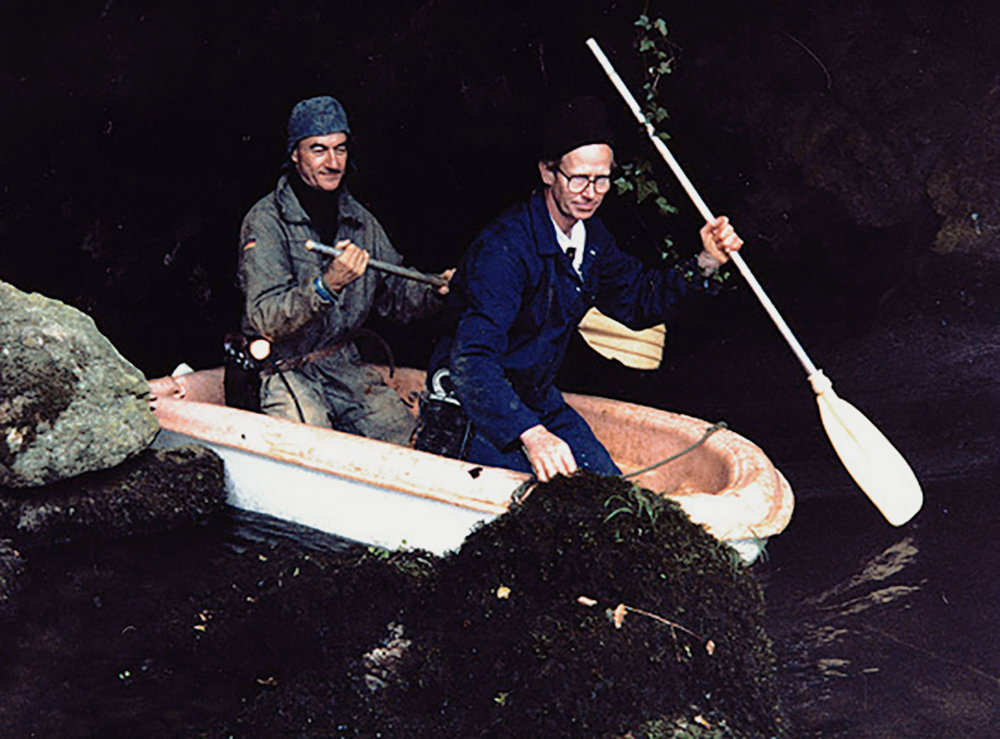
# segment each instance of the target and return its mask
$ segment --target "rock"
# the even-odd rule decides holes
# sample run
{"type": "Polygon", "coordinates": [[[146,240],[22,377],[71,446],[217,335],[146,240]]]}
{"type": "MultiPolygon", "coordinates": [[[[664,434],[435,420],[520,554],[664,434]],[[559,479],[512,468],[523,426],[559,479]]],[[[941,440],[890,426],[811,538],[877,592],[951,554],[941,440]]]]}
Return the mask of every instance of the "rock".
{"type": "Polygon", "coordinates": [[[997,76],[989,93],[968,113],[972,126],[965,146],[953,154],[941,159],[928,181],[927,190],[936,212],[945,219],[936,235],[935,250],[944,253],[958,252],[981,253],[1000,261],[1000,175],[997,165],[1000,160],[1000,76],[997,76]]]}
{"type": "Polygon", "coordinates": [[[119,354],[90,317],[69,306],[37,294],[26,294],[0,281],[0,485],[11,487],[31,487],[48,484],[91,471],[110,468],[149,446],[158,429],[158,424],[148,405],[149,387],[142,373],[119,354]]]}
{"type": "Polygon", "coordinates": [[[205,446],[187,446],[169,450],[146,449],[113,469],[93,472],[28,491],[12,488],[0,488],[0,538],[10,538],[20,547],[40,546],[65,542],[148,534],[174,529],[204,520],[222,508],[226,499],[223,460],[205,446]]]}
{"type": "MultiPolygon", "coordinates": [[[[748,13],[730,27],[732,32],[707,41],[696,71],[686,62],[680,72],[701,94],[707,120],[724,121],[761,165],[743,179],[749,208],[729,213],[745,235],[757,229],[775,249],[828,251],[832,248],[860,248],[853,265],[869,262],[876,249],[888,255],[893,248],[907,255],[925,256],[929,246],[924,229],[935,228],[933,249],[942,254],[970,254],[996,262],[1000,257],[1000,200],[997,188],[997,113],[1000,102],[1000,78],[991,62],[1000,16],[979,2],[944,3],[915,0],[902,6],[834,3],[799,15],[748,13]],[[767,52],[734,43],[739,38],[767,39],[767,52]],[[830,247],[817,246],[822,230],[831,236],[830,247]],[[849,244],[843,228],[849,224],[857,230],[849,244]],[[829,224],[820,222],[827,212],[833,216],[829,224]],[[859,244],[866,235],[873,243],[859,244]]],[[[845,265],[853,281],[861,269],[845,265]]],[[[899,267],[898,256],[890,259],[890,269],[899,267]]]]}
{"type": "Polygon", "coordinates": [[[14,597],[19,589],[23,586],[23,578],[24,562],[20,554],[9,540],[0,538],[0,618],[8,616],[13,609],[14,597]]]}

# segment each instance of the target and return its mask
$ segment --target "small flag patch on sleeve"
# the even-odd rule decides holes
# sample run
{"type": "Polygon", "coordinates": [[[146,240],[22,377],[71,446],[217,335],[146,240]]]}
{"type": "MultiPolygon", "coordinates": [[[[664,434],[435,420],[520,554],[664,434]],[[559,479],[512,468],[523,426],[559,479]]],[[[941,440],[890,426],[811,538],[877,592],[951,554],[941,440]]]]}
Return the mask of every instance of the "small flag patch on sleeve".
{"type": "Polygon", "coordinates": [[[257,242],[256,239],[250,239],[244,243],[242,248],[244,252],[255,247],[257,242]]]}

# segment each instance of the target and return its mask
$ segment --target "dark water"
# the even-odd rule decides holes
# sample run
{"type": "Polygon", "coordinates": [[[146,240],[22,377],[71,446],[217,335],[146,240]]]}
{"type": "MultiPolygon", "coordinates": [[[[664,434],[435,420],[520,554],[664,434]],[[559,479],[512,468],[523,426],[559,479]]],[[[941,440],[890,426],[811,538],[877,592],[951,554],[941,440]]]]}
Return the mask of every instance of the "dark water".
{"type": "MultiPolygon", "coordinates": [[[[990,27],[987,3],[885,3],[889,22],[875,29],[865,4],[777,3],[773,15],[748,4],[724,13],[724,3],[670,9],[685,56],[669,98],[679,154],[714,206],[735,209],[749,242],[748,259],[839,394],[859,407],[899,447],[923,484],[926,506],[910,524],[890,527],[842,470],[819,425],[814,399],[796,362],[745,288],[720,296],[712,310],[695,307],[674,321],[664,369],[642,376],[602,364],[576,347],[568,360],[565,386],[723,421],[764,448],[794,486],[798,505],[789,529],[769,543],[767,559],[753,566],[765,584],[785,706],[798,737],[998,737],[998,546],[1000,319],[996,273],[970,260],[962,270],[930,250],[939,221],[928,202],[890,228],[854,226],[836,199],[792,179],[793,202],[766,195],[774,155],[761,146],[766,129],[742,139],[710,100],[731,100],[733,110],[781,85],[812,91],[786,75],[819,73],[804,53],[791,68],[782,61],[790,27],[829,61],[836,46],[814,45],[822,29],[849,46],[870,30],[878,42],[841,58],[834,94],[882,99],[864,80],[886,80],[881,50],[912,36],[936,100],[912,93],[914,107],[952,111],[929,136],[914,119],[881,120],[876,106],[860,104],[864,131],[892,130],[886,141],[930,165],[932,151],[974,116],[970,90],[954,89],[936,67],[993,85],[991,68],[949,51],[993,47],[972,31],[990,27]],[[726,83],[713,60],[749,50],[768,75],[726,83]],[[934,5],[963,22],[918,34],[912,22],[934,5]],[[804,23],[825,8],[841,8],[849,26],[804,23]]],[[[428,3],[406,13],[388,5],[307,2],[210,8],[202,3],[13,3],[4,8],[5,65],[0,70],[3,200],[0,210],[0,277],[79,306],[149,376],[167,373],[181,360],[202,366],[219,362],[222,335],[237,323],[239,302],[232,281],[239,219],[275,180],[287,110],[300,97],[333,90],[346,103],[359,134],[355,186],[416,266],[433,272],[453,264],[479,228],[534,184],[526,123],[555,88],[609,91],[580,42],[595,30],[626,65],[636,8],[617,2],[536,4],[428,3]]],[[[28,551],[28,581],[16,620],[0,623],[0,737],[187,737],[272,676],[247,672],[251,651],[284,648],[288,660],[305,658],[293,612],[282,613],[258,642],[211,653],[196,637],[286,570],[357,551],[348,542],[236,513],[205,529],[130,541],[28,551]]],[[[434,327],[385,334],[404,360],[426,358],[434,327]]],[[[626,110],[616,110],[626,156],[635,153],[626,110]]],[[[678,239],[695,232],[695,214],[683,204],[678,239]]]]}
{"type": "MultiPolygon", "coordinates": [[[[660,403],[715,420],[721,418],[762,446],[784,471],[796,492],[796,510],[789,528],[768,543],[765,558],[753,565],[768,598],[768,629],[776,647],[778,681],[793,737],[995,737],[1000,674],[997,523],[996,371],[1000,348],[1000,331],[994,324],[937,316],[881,325],[847,336],[806,329],[843,397],[859,407],[897,444],[922,482],[925,504],[918,516],[900,528],[891,527],[841,469],[819,426],[813,399],[781,344],[753,331],[721,336],[695,354],[680,332],[663,375],[639,380],[630,372],[594,364],[579,382],[608,381],[624,395],[660,394],[660,403]]],[[[251,632],[255,638],[212,649],[198,641],[198,628],[216,629],[260,593],[318,562],[356,555],[365,548],[300,527],[234,511],[210,527],[140,540],[28,551],[29,581],[17,620],[0,631],[0,726],[11,727],[3,736],[195,736],[219,716],[237,711],[245,695],[272,680],[260,664],[284,665],[287,671],[309,656],[309,635],[325,621],[307,607],[331,581],[318,579],[288,595],[287,606],[251,632]]]]}
{"type": "Polygon", "coordinates": [[[898,531],[877,520],[866,500],[834,498],[801,507],[793,526],[769,547],[769,560],[758,566],[770,604],[770,634],[775,641],[779,659],[778,673],[786,705],[802,737],[947,737],[996,736],[999,655],[995,636],[999,601],[996,581],[995,506],[986,503],[997,492],[994,479],[963,480],[961,503],[940,505],[955,490],[954,483],[933,483],[925,488],[931,503],[915,523],[898,531]]]}
{"type": "MultiPolygon", "coordinates": [[[[997,615],[994,481],[982,477],[962,479],[960,500],[952,502],[957,481],[938,481],[925,487],[930,504],[908,526],[897,530],[883,523],[863,496],[851,494],[801,501],[790,529],[770,541],[765,558],[753,566],[764,586],[768,603],[768,627],[778,659],[777,679],[794,737],[995,737],[998,659],[995,631],[997,615]]],[[[228,653],[198,652],[196,627],[216,628],[221,619],[238,617],[226,600],[232,588],[263,592],[277,574],[264,568],[305,558],[357,553],[359,546],[324,534],[252,514],[231,511],[210,528],[127,542],[75,546],[28,553],[31,582],[17,623],[6,626],[0,639],[4,667],[0,672],[0,723],[11,737],[202,736],[194,728],[236,711],[247,688],[270,675],[240,675],[252,652],[287,649],[291,659],[302,659],[295,628],[276,619],[271,633],[228,653]]]]}

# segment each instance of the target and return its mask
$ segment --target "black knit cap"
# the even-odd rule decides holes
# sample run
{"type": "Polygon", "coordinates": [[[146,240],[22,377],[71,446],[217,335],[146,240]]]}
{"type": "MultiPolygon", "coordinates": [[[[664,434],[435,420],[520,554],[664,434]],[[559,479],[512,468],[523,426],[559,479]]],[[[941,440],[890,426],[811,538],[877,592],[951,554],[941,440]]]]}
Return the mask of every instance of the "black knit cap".
{"type": "Polygon", "coordinates": [[[602,143],[614,147],[613,135],[606,108],[601,100],[592,96],[580,96],[564,102],[549,113],[541,132],[539,158],[544,161],[555,161],[576,148],[589,144],[602,143]]]}

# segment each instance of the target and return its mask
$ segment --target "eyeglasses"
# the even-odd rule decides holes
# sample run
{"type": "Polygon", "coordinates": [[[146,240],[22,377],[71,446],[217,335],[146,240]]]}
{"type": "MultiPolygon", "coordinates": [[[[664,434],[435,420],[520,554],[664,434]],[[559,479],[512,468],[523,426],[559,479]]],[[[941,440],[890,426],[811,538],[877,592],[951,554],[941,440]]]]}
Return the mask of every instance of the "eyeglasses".
{"type": "Polygon", "coordinates": [[[592,184],[596,193],[601,194],[607,193],[610,189],[611,185],[611,179],[610,175],[587,176],[585,175],[570,175],[562,171],[558,164],[554,169],[561,175],[566,178],[568,190],[572,193],[577,194],[583,193],[592,184]]]}

